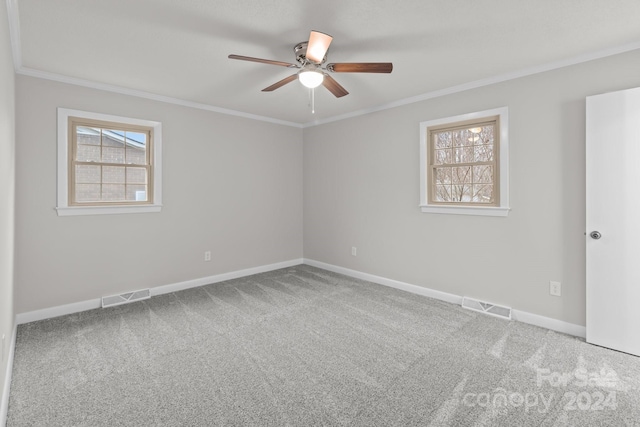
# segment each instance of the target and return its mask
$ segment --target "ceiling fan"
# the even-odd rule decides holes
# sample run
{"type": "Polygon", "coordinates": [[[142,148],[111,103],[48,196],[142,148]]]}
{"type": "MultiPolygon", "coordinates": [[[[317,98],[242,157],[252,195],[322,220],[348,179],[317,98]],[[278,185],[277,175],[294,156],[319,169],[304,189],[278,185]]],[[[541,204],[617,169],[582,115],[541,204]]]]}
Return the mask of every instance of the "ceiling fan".
{"type": "Polygon", "coordinates": [[[281,80],[263,89],[263,93],[273,91],[297,79],[306,87],[312,89],[322,85],[338,98],[347,95],[348,91],[327,73],[391,73],[393,68],[392,63],[330,63],[325,65],[327,52],[332,41],[333,37],[327,34],[311,30],[309,40],[295,45],[294,50],[297,64],[279,61],[230,54],[227,58],[255,62],[300,69],[296,73],[281,80]]]}

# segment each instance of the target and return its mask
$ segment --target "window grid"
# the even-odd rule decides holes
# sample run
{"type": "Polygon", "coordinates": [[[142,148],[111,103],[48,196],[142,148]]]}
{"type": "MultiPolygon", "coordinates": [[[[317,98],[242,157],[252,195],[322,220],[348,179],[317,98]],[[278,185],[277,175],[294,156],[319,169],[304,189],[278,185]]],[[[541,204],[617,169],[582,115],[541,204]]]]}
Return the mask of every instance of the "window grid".
{"type": "Polygon", "coordinates": [[[429,204],[467,206],[499,206],[499,187],[498,164],[499,142],[499,116],[456,123],[452,123],[428,128],[429,173],[427,179],[429,204]]]}
{"type": "Polygon", "coordinates": [[[149,127],[87,119],[69,117],[69,185],[70,205],[81,206],[143,205],[153,204],[153,165],[151,160],[153,156],[153,129],[149,127]],[[118,160],[117,155],[106,160],[104,155],[110,151],[105,148],[115,148],[105,144],[106,131],[122,137],[122,148],[114,147],[122,151],[122,162],[113,161],[118,160]],[[99,178],[98,182],[89,183],[77,182],[77,167],[95,167],[99,169],[99,178]],[[144,150],[144,156],[134,156],[134,151],[127,146],[128,134],[144,135],[144,143],[139,144],[145,148],[138,147],[138,151],[144,150]],[[78,141],[78,128],[90,129],[97,133],[99,144],[83,143],[78,141]],[[99,197],[95,197],[84,200],[78,196],[79,187],[88,185],[97,185],[99,197]],[[81,147],[97,147],[98,160],[90,159],[78,160],[78,154],[81,147]],[[124,177],[124,182],[105,182],[114,178],[105,177],[105,171],[109,168],[122,170],[124,177]],[[109,187],[117,185],[124,187],[124,196],[105,200],[109,187]],[[136,200],[137,196],[131,196],[137,191],[144,191],[146,200],[136,200]],[[136,180],[133,173],[134,170],[144,171],[144,178],[136,180]],[[134,192],[129,194],[127,186],[134,192]],[[131,172],[131,180],[128,179],[131,172]]]}

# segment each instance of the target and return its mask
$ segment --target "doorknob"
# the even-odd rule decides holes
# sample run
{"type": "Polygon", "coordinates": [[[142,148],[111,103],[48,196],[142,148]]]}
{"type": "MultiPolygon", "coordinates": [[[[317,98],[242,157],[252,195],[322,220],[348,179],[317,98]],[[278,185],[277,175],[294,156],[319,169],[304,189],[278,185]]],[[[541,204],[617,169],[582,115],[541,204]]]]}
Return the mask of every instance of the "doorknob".
{"type": "Polygon", "coordinates": [[[597,240],[601,238],[602,236],[600,232],[598,231],[593,231],[590,233],[590,237],[593,239],[597,240]]]}

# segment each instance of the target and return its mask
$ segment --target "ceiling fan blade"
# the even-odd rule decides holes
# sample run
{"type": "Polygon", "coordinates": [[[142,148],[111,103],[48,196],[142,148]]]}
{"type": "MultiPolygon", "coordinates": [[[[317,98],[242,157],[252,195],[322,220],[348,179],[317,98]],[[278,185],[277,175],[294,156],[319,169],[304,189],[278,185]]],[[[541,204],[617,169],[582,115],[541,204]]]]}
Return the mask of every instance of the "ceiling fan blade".
{"type": "Polygon", "coordinates": [[[282,66],[292,68],[298,67],[294,64],[280,61],[270,60],[252,57],[237,55],[232,54],[227,57],[230,59],[242,60],[247,61],[262,63],[273,65],[282,66]]]}
{"type": "Polygon", "coordinates": [[[321,64],[325,56],[333,38],[327,34],[315,31],[311,31],[308,42],[307,49],[305,56],[307,59],[317,64],[321,64]]]}
{"type": "Polygon", "coordinates": [[[296,73],[279,81],[268,87],[262,90],[264,92],[274,91],[274,90],[279,88],[297,79],[298,78],[298,74],[296,73]]]}
{"type": "Polygon", "coordinates": [[[325,73],[322,85],[329,90],[333,95],[339,98],[348,94],[348,91],[343,87],[334,79],[332,77],[325,73]]]}
{"type": "Polygon", "coordinates": [[[331,63],[326,66],[326,70],[337,73],[344,72],[374,73],[391,73],[393,69],[393,63],[331,63]]]}

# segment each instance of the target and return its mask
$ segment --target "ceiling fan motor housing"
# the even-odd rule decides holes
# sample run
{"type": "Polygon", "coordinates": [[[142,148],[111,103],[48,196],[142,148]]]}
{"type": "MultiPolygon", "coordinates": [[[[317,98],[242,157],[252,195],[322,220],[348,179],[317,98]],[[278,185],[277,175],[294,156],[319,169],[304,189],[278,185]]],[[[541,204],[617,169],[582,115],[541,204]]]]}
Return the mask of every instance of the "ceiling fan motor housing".
{"type": "MultiPolygon", "coordinates": [[[[301,42],[294,46],[294,52],[297,62],[303,66],[306,64],[311,63],[319,65],[324,63],[327,58],[326,52],[325,55],[320,63],[317,63],[311,60],[307,59],[306,54],[308,45],[308,41],[303,41],[305,42],[301,42]]],[[[328,54],[328,48],[327,51],[328,54]]]]}

